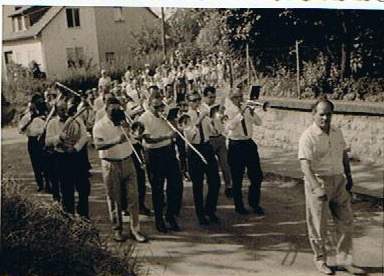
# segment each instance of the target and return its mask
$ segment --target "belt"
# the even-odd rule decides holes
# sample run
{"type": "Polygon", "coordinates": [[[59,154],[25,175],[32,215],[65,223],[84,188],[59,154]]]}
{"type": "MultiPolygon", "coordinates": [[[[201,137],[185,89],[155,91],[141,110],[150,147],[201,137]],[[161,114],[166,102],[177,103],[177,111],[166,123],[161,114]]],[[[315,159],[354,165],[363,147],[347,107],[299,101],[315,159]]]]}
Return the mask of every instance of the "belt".
{"type": "Polygon", "coordinates": [[[110,162],[120,162],[128,159],[132,156],[130,155],[122,159],[105,158],[102,158],[102,160],[110,162]]]}
{"type": "Polygon", "coordinates": [[[203,143],[196,144],[192,144],[192,145],[197,147],[200,146],[208,145],[211,143],[207,142],[203,142],[203,143]]]}
{"type": "Polygon", "coordinates": [[[247,142],[254,141],[250,138],[248,139],[241,139],[239,140],[229,139],[229,142],[235,142],[233,143],[240,142],[247,142]]]}
{"type": "Polygon", "coordinates": [[[210,138],[216,138],[224,136],[220,134],[218,135],[208,137],[210,138]]]}

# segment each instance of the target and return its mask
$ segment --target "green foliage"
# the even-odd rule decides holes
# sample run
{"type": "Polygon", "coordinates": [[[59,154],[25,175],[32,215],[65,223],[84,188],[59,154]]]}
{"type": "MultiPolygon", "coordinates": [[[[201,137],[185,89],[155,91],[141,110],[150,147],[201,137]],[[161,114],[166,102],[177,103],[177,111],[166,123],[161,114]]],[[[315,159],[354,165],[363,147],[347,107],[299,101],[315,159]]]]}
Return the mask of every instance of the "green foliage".
{"type": "Polygon", "coordinates": [[[134,44],[130,46],[130,52],[134,55],[146,55],[152,52],[160,51],[162,46],[161,37],[161,24],[143,24],[140,30],[136,32],[131,32],[131,36],[134,42],[134,44]]]}
{"type": "Polygon", "coordinates": [[[18,188],[21,184],[8,177],[3,177],[2,182],[2,248],[0,274],[23,275],[134,275],[135,259],[131,257],[133,248],[129,247],[125,253],[126,257],[112,255],[106,248],[105,244],[100,239],[98,230],[91,223],[64,213],[58,204],[51,203],[25,196],[18,188]]]}
{"type": "Polygon", "coordinates": [[[34,79],[30,73],[28,69],[16,64],[11,64],[7,66],[7,80],[2,82],[2,96],[9,104],[9,106],[3,106],[7,109],[2,112],[2,118],[6,119],[2,122],[2,126],[13,121],[20,119],[18,115],[24,112],[28,102],[33,94],[40,94],[44,92],[47,87],[51,84],[50,81],[41,79],[34,79]]]}
{"type": "Polygon", "coordinates": [[[176,45],[186,43],[190,43],[194,42],[200,31],[205,25],[210,9],[177,9],[176,13],[168,20],[169,27],[167,31],[174,41],[176,45]]]}
{"type": "MultiPolygon", "coordinates": [[[[373,102],[382,102],[384,99],[384,78],[377,78],[367,77],[355,79],[353,78],[347,78],[339,79],[337,74],[328,74],[326,67],[327,61],[325,55],[319,55],[315,61],[304,62],[300,77],[301,98],[314,98],[322,94],[327,94],[330,99],[353,101],[358,100],[373,102]]],[[[288,67],[281,66],[272,73],[258,73],[255,78],[255,82],[263,86],[263,95],[277,97],[289,97],[298,98],[297,91],[296,72],[288,67]]]]}

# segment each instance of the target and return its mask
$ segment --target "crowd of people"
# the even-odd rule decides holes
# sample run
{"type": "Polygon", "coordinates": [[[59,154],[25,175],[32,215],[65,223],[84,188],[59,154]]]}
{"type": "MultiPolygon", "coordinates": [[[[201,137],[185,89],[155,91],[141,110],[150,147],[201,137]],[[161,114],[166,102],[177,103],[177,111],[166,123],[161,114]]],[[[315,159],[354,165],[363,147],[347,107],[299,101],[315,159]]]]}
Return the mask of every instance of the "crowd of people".
{"type": "MultiPolygon", "coordinates": [[[[252,137],[254,127],[263,124],[251,96],[242,86],[233,87],[228,95],[224,93],[224,87],[231,77],[231,72],[223,53],[185,62],[175,60],[174,65],[164,64],[154,68],[148,65],[141,71],[134,71],[129,66],[120,81],[111,79],[106,70],[101,71],[98,87],[84,91],[75,91],[58,83],[42,95],[34,95],[19,125],[19,129],[28,136],[28,150],[39,191],[51,192],[54,199],[62,204],[64,211],[74,214],[75,210],[81,216],[89,220],[90,171],[91,167],[88,158],[88,144],[98,150],[107,197],[108,208],[116,242],[125,241],[123,233],[123,216],[129,214],[131,237],[140,243],[149,240],[140,230],[139,214],[150,216],[154,214],[155,228],[161,233],[182,230],[179,223],[183,200],[184,181],[191,181],[196,218],[199,225],[220,224],[221,219],[216,213],[222,179],[225,185],[224,195],[233,199],[235,212],[241,215],[249,215],[251,210],[256,216],[264,216],[264,210],[260,204],[261,188],[263,177],[257,145],[252,137]],[[247,197],[248,209],[244,203],[242,185],[245,170],[250,182],[247,197]],[[148,181],[152,191],[152,211],[146,203],[146,185],[148,181]],[[75,209],[75,190],[80,195],[75,209]],[[207,182],[207,193],[204,197],[204,186],[207,182]],[[248,102],[243,98],[251,98],[248,102]]],[[[348,190],[352,184],[349,167],[345,154],[345,144],[341,132],[329,127],[334,104],[323,98],[313,106],[314,124],[300,139],[299,152],[306,183],[307,219],[311,244],[314,250],[316,267],[322,272],[327,274],[331,272],[325,262],[324,241],[325,210],[327,202],[334,201],[333,210],[342,232],[338,249],[348,270],[357,269],[351,266],[351,238],[348,229],[352,222],[348,190]],[[343,174],[347,175],[348,185],[344,185],[345,179],[343,174]]]]}

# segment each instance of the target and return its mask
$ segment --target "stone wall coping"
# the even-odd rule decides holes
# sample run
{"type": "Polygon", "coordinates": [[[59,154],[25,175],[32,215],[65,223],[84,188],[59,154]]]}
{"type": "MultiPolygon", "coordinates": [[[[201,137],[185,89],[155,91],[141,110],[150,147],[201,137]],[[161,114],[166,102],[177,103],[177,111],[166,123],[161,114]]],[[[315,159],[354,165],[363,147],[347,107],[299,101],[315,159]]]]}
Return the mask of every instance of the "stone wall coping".
{"type": "MultiPolygon", "coordinates": [[[[332,100],[335,106],[335,112],[333,113],[339,114],[358,115],[373,116],[377,116],[384,117],[384,103],[361,102],[357,102],[343,101],[332,100]]],[[[270,103],[270,107],[279,109],[290,110],[307,111],[311,111],[311,105],[317,100],[299,99],[286,98],[268,97],[262,97],[261,101],[267,101],[270,103]]]]}

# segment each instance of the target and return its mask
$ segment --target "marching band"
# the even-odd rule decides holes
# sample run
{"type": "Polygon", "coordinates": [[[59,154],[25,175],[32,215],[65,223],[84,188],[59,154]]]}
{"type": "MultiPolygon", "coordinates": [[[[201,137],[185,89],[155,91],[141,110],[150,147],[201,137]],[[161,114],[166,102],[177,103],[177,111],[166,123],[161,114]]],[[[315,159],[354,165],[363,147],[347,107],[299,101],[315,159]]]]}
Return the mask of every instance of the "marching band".
{"type": "Polygon", "coordinates": [[[152,202],[156,229],[161,233],[182,230],[178,222],[183,200],[183,181],[191,181],[196,215],[199,225],[219,224],[220,220],[216,213],[221,183],[220,170],[225,184],[225,195],[234,200],[235,211],[240,214],[247,214],[242,197],[242,179],[246,167],[251,183],[248,194],[248,203],[257,215],[263,215],[264,211],[260,205],[260,186],[263,178],[256,144],[252,140],[253,125],[261,125],[261,119],[256,115],[255,108],[258,102],[244,102],[242,88],[236,88],[228,95],[220,94],[230,74],[225,58],[221,55],[210,55],[207,59],[174,66],[162,65],[154,70],[147,63],[142,73],[137,73],[129,66],[120,84],[109,77],[107,70],[102,70],[98,87],[82,92],[77,92],[58,82],[47,94],[45,106],[42,98],[34,96],[29,105],[29,109],[20,121],[19,130],[28,136],[28,148],[39,192],[44,189],[52,194],[55,200],[61,202],[64,211],[75,214],[75,190],[79,196],[76,212],[89,220],[88,199],[90,192],[90,164],[88,160],[87,143],[92,144],[98,152],[101,163],[103,179],[107,195],[108,208],[114,232],[114,239],[120,242],[126,240],[122,234],[124,213],[130,215],[130,231],[132,238],[139,242],[147,242],[147,237],[140,232],[139,213],[150,217],[152,213],[145,203],[147,177],[152,190],[152,202]],[[206,198],[204,198],[204,177],[208,186],[206,198]]]}

